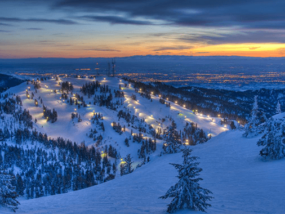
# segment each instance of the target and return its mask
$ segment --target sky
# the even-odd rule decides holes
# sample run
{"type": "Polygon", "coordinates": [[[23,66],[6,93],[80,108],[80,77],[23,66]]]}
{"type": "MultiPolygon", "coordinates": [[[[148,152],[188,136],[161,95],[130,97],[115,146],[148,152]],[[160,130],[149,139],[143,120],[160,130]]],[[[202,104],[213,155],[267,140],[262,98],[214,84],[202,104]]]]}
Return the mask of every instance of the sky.
{"type": "Polygon", "coordinates": [[[120,57],[138,55],[177,55],[200,56],[221,56],[280,57],[285,56],[285,0],[279,0],[47,0],[0,0],[0,58],[23,58],[46,57],[80,58],[89,57],[120,57]]]}

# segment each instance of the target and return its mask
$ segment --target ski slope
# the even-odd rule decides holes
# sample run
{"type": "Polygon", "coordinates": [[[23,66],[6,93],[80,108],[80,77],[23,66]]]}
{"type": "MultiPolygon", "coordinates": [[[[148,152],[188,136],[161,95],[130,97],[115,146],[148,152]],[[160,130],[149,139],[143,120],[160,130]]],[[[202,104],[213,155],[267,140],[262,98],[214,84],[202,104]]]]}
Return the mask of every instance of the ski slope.
{"type": "MultiPolygon", "coordinates": [[[[206,212],[210,214],[216,214],[227,213],[231,214],[250,213],[261,213],[276,214],[284,213],[285,208],[284,199],[285,173],[284,169],[285,160],[270,161],[264,160],[259,156],[259,148],[256,143],[260,136],[248,139],[242,137],[242,131],[230,131],[220,134],[204,144],[193,146],[193,155],[200,157],[200,166],[203,170],[200,176],[204,179],[201,183],[201,186],[212,191],[214,198],[211,202],[212,206],[206,212]]],[[[175,168],[167,163],[179,163],[182,161],[181,152],[177,154],[165,155],[155,158],[148,164],[136,170],[131,174],[119,177],[109,182],[82,190],[59,195],[44,197],[38,199],[26,200],[22,200],[17,213],[42,214],[59,213],[63,214],[76,213],[80,214],[97,213],[139,214],[146,213],[159,214],[166,213],[166,207],[170,200],[157,199],[164,194],[168,189],[172,185],[177,181],[175,168]]],[[[177,213],[200,213],[192,211],[185,210],[177,213]]],[[[1,210],[1,213],[10,213],[10,211],[5,210],[1,210]]]]}
{"type": "MultiPolygon", "coordinates": [[[[132,143],[128,149],[124,144],[124,140],[131,135],[131,127],[127,127],[127,123],[123,118],[119,121],[117,116],[118,112],[108,109],[104,106],[93,105],[93,97],[89,98],[84,95],[84,99],[88,105],[89,101],[92,103],[85,108],[81,107],[79,110],[75,105],[70,105],[64,100],[60,99],[61,93],[59,92],[55,93],[51,90],[60,90],[59,82],[67,81],[72,83],[74,87],[73,94],[78,94],[83,95],[79,90],[84,84],[95,80],[87,77],[82,78],[60,77],[59,81],[54,78],[41,82],[41,87],[36,93],[31,84],[24,83],[18,86],[11,88],[7,91],[21,96],[23,104],[23,109],[28,109],[33,118],[38,120],[34,127],[40,132],[45,133],[50,137],[54,138],[61,137],[65,139],[69,139],[74,142],[80,143],[84,141],[86,145],[94,145],[94,141],[85,135],[95,126],[90,123],[93,112],[103,114],[104,118],[103,122],[105,128],[105,132],[101,132],[103,140],[102,150],[105,145],[112,144],[120,153],[122,157],[130,153],[135,154],[141,145],[132,143]],[[50,109],[56,109],[58,116],[57,122],[53,123],[47,122],[43,115],[43,104],[50,109]],[[126,126],[126,132],[120,135],[114,131],[111,124],[115,121],[126,126]],[[33,99],[26,98],[26,90],[30,87],[29,93],[34,92],[34,99],[42,98],[43,103],[36,107],[33,99]],[[75,111],[79,113],[83,120],[82,122],[73,124],[71,117],[71,113],[75,111]]],[[[146,123],[152,125],[155,129],[160,128],[165,129],[170,123],[162,123],[161,119],[169,116],[173,118],[177,125],[177,131],[182,130],[187,122],[193,122],[198,124],[198,127],[203,129],[208,135],[215,136],[220,133],[226,131],[229,127],[220,125],[221,118],[214,118],[199,114],[195,114],[190,110],[171,102],[171,109],[161,104],[158,96],[152,96],[152,102],[136,93],[134,87],[123,87],[126,82],[118,78],[108,77],[95,77],[103,85],[108,85],[111,90],[115,89],[119,91],[119,85],[122,85],[122,90],[125,94],[123,105],[118,110],[122,109],[124,111],[129,110],[140,119],[144,118],[146,123]],[[137,96],[137,102],[131,99],[132,93],[137,96]]],[[[157,153],[161,152],[163,142],[158,140],[158,148],[157,153]]],[[[133,129],[133,133],[139,133],[137,130],[133,129]]],[[[145,137],[152,137],[146,134],[145,137]]],[[[156,156],[157,154],[152,155],[156,156]]]]}

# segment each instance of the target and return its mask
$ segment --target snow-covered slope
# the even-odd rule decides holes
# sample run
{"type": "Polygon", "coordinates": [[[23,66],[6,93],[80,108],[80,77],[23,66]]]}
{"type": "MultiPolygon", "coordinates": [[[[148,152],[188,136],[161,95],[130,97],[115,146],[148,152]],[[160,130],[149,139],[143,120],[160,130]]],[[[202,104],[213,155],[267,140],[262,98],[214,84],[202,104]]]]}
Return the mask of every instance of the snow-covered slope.
{"type": "MultiPolygon", "coordinates": [[[[40,132],[45,133],[50,137],[55,138],[59,137],[80,143],[84,141],[86,145],[94,145],[94,140],[85,135],[94,127],[90,120],[94,112],[103,114],[104,118],[103,122],[105,128],[105,132],[100,132],[103,137],[103,142],[102,149],[104,145],[112,144],[120,153],[123,158],[127,153],[135,154],[140,147],[138,144],[132,144],[128,150],[124,144],[124,139],[130,136],[132,128],[127,126],[128,123],[123,119],[119,121],[117,116],[118,112],[108,109],[104,106],[92,105],[93,97],[89,98],[85,95],[84,99],[88,105],[89,101],[92,104],[85,108],[81,107],[80,109],[73,105],[69,105],[66,100],[60,99],[61,93],[55,93],[51,90],[60,90],[61,86],[57,83],[67,81],[72,83],[74,87],[73,94],[78,94],[83,95],[79,89],[86,83],[94,81],[94,78],[67,78],[61,77],[58,82],[55,78],[41,82],[41,87],[36,93],[31,84],[24,83],[18,86],[11,88],[7,91],[21,96],[23,103],[23,109],[28,109],[33,118],[38,120],[34,127],[40,132]],[[54,108],[57,112],[58,118],[55,123],[46,122],[46,120],[43,116],[43,104],[50,109],[54,108]],[[126,132],[120,135],[114,131],[111,125],[112,122],[119,122],[122,126],[126,125],[126,132]],[[34,99],[40,97],[44,103],[36,107],[33,99],[26,98],[26,88],[31,87],[29,93],[34,92],[34,99]],[[81,115],[83,121],[80,123],[73,123],[71,119],[71,113],[76,111],[81,115]]],[[[169,108],[159,103],[159,96],[152,96],[152,102],[136,93],[134,87],[123,87],[125,82],[117,78],[107,77],[96,77],[101,85],[108,85],[110,89],[119,90],[119,85],[122,85],[122,90],[125,94],[125,98],[123,98],[123,105],[118,108],[125,111],[129,110],[140,119],[144,118],[146,123],[152,125],[155,129],[160,128],[164,129],[170,124],[166,122],[164,124],[161,119],[169,116],[173,118],[177,125],[177,131],[182,130],[187,122],[194,122],[208,134],[214,136],[226,130],[230,127],[220,125],[220,118],[212,118],[205,115],[193,114],[193,112],[174,103],[169,108]],[[130,98],[132,94],[136,94],[138,102],[130,98]]],[[[159,146],[158,149],[162,147],[162,142],[158,141],[159,146]]],[[[133,129],[133,132],[139,134],[138,130],[133,129]]],[[[145,137],[152,137],[146,134],[145,137]]]]}
{"type": "MultiPolygon", "coordinates": [[[[200,165],[203,169],[201,176],[204,180],[201,182],[201,186],[212,191],[214,198],[211,203],[213,205],[206,211],[209,213],[228,213],[232,214],[249,213],[283,213],[285,209],[284,199],[285,173],[284,169],[285,160],[271,161],[265,161],[259,155],[260,148],[257,147],[256,142],[260,136],[253,138],[242,138],[242,131],[228,131],[219,135],[202,145],[193,146],[193,155],[200,157],[200,165]]],[[[85,213],[120,213],[125,214],[144,213],[161,214],[166,212],[166,207],[169,200],[162,200],[157,198],[166,192],[169,187],[177,181],[175,168],[167,163],[177,163],[182,162],[181,153],[176,154],[164,155],[161,157],[157,157],[147,165],[138,169],[131,174],[123,176],[109,182],[96,186],[82,190],[59,195],[44,197],[37,199],[21,201],[21,205],[17,213],[43,214],[54,213],[85,213]]],[[[178,213],[196,213],[196,212],[185,210],[178,213]]],[[[10,213],[4,211],[0,213],[10,213]]]]}
{"type": "MultiPolygon", "coordinates": [[[[96,78],[102,85],[107,84],[112,90],[119,90],[119,85],[126,96],[123,98],[113,98],[118,100],[122,99],[122,105],[118,104],[116,111],[103,106],[93,104],[93,97],[83,96],[88,107],[79,107],[68,104],[65,99],[60,99],[62,93],[52,91],[60,89],[59,82],[71,82],[74,87],[71,97],[75,94],[83,95],[79,90],[84,84],[95,80],[90,78],[62,78],[58,81],[52,79],[41,82],[41,87],[36,94],[32,85],[24,83],[7,91],[13,94],[20,95],[23,103],[23,109],[27,109],[36,121],[34,128],[52,138],[61,137],[80,143],[84,141],[86,145],[94,145],[95,141],[86,135],[95,127],[103,137],[102,142],[95,146],[97,150],[103,152],[105,145],[112,145],[119,153],[122,158],[130,153],[135,163],[133,166],[142,162],[143,158],[138,158],[138,151],[143,143],[131,142],[129,148],[125,144],[125,139],[131,137],[131,132],[136,133],[140,132],[138,127],[146,127],[150,124],[155,129],[167,129],[171,122],[171,117],[177,125],[177,131],[183,131],[186,122],[194,122],[208,134],[214,136],[205,143],[193,146],[193,155],[200,157],[202,171],[201,176],[204,180],[201,182],[201,186],[212,191],[214,198],[211,203],[212,207],[208,209],[208,213],[282,213],[285,208],[283,201],[285,181],[285,173],[283,169],[284,160],[272,161],[263,160],[259,155],[260,148],[256,144],[260,136],[252,138],[244,138],[241,131],[227,131],[229,127],[220,125],[220,118],[211,118],[206,116],[194,114],[193,112],[174,103],[169,108],[159,102],[159,96],[151,96],[152,101],[139,95],[133,87],[125,87],[125,82],[117,78],[105,77],[96,78]],[[125,119],[118,120],[118,110],[129,112],[146,121],[137,120],[129,126],[125,119]],[[58,117],[55,123],[47,122],[43,115],[43,104],[50,109],[56,109],[58,117]],[[97,125],[92,123],[93,112],[103,114],[104,119],[99,121],[104,123],[105,131],[99,129],[97,125]],[[112,128],[112,122],[119,122],[122,126],[126,125],[126,131],[120,134],[112,128]],[[71,119],[71,113],[78,112],[84,121],[80,122],[71,119]],[[27,87],[30,96],[32,91],[35,95],[34,99],[38,100],[40,106],[35,106],[35,100],[27,98],[26,91],[27,87]],[[139,101],[130,99],[134,93],[139,101]],[[39,97],[44,101],[42,105],[39,97]]],[[[182,162],[181,153],[161,155],[164,139],[158,141],[156,150],[147,154],[150,158],[150,162],[137,169],[131,174],[120,176],[119,170],[117,170],[115,179],[107,182],[98,181],[98,185],[81,190],[28,200],[24,197],[20,198],[21,204],[17,213],[105,213],[135,213],[165,213],[167,204],[171,201],[159,199],[177,180],[175,168],[168,163],[178,163],[182,162]]],[[[35,147],[46,149],[42,144],[36,144],[26,141],[18,145],[24,148],[35,147]]],[[[2,114],[6,119],[1,117],[0,129],[7,125],[10,115],[2,114]]],[[[153,138],[149,130],[142,134],[146,137],[153,138]]],[[[10,211],[1,208],[0,213],[10,213],[10,211]]],[[[115,158],[108,157],[112,164],[115,158]]],[[[7,140],[9,144],[16,144],[11,140],[7,140]]],[[[21,173],[21,169],[17,168],[16,173],[21,173]]],[[[190,213],[185,210],[180,213],[190,213]]],[[[284,117],[281,114],[275,117],[284,117]]],[[[120,163],[116,162],[119,168],[120,163]]]]}

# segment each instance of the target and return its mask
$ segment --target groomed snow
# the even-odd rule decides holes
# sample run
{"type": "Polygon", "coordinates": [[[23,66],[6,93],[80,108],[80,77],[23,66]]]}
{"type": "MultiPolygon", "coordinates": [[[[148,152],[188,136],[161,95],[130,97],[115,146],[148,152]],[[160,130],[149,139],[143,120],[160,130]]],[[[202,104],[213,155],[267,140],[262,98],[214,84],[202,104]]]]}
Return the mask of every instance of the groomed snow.
{"type": "MultiPolygon", "coordinates": [[[[236,214],[258,213],[279,214],[284,213],[285,207],[284,199],[285,175],[284,166],[285,160],[269,161],[263,160],[259,155],[260,148],[255,144],[260,136],[253,138],[242,138],[242,131],[228,131],[213,138],[205,144],[199,145],[193,147],[193,155],[200,157],[200,165],[203,169],[201,176],[204,180],[201,182],[201,186],[212,191],[214,198],[211,203],[213,205],[206,212],[210,214],[219,214],[223,213],[236,214]]],[[[176,172],[173,166],[169,165],[170,162],[179,163],[183,160],[180,153],[155,158],[148,164],[136,170],[131,174],[116,178],[116,179],[106,183],[79,191],[58,195],[29,200],[22,200],[17,213],[42,214],[59,213],[63,214],[74,213],[82,214],[95,213],[139,214],[143,213],[160,214],[166,213],[166,207],[170,200],[157,199],[164,194],[170,186],[176,182],[176,172]]],[[[177,213],[196,213],[196,212],[185,210],[177,213]]],[[[10,213],[4,209],[1,213],[10,213]]]]}

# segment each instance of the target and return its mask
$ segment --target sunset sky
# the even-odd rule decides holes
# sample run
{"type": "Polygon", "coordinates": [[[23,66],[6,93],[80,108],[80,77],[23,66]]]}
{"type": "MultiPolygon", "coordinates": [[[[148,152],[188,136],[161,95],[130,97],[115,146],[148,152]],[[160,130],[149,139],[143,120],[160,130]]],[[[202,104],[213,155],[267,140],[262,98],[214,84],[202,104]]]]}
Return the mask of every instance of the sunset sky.
{"type": "Polygon", "coordinates": [[[279,0],[198,0],[48,0],[44,1],[36,0],[0,0],[0,58],[62,57],[68,58],[91,57],[116,57],[138,55],[191,55],[198,56],[221,55],[227,56],[231,55],[265,57],[278,57],[285,56],[285,0],[279,0]]]}

